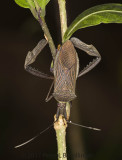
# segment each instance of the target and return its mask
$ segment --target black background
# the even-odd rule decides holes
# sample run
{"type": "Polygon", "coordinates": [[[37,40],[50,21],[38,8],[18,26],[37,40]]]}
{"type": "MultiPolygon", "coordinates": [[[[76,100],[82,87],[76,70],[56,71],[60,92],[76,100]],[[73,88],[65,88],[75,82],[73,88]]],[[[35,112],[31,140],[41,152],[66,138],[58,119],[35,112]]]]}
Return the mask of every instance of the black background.
{"type": "MultiPolygon", "coordinates": [[[[57,150],[56,145],[55,132],[53,128],[49,130],[32,142],[18,149],[14,149],[15,146],[31,138],[44,129],[53,122],[53,117],[56,112],[57,105],[54,99],[47,103],[44,101],[51,83],[50,80],[41,79],[33,76],[24,70],[24,62],[26,55],[29,50],[32,50],[39,40],[43,38],[43,33],[38,22],[34,19],[29,10],[17,6],[13,0],[1,1],[0,18],[0,100],[0,160],[6,160],[11,159],[15,160],[32,159],[56,159],[57,150]]],[[[71,120],[84,125],[101,128],[102,132],[93,131],[70,125],[67,130],[67,142],[68,156],[73,157],[70,159],[107,160],[122,160],[122,24],[102,24],[97,26],[91,27],[77,31],[74,35],[83,41],[88,44],[93,44],[99,51],[102,57],[102,60],[98,66],[90,72],[77,80],[76,91],[77,99],[73,101],[73,106],[71,109],[71,120]]],[[[106,3],[122,3],[122,0],[91,0],[74,0],[67,0],[67,6],[68,26],[75,18],[75,17],[83,11],[95,5],[106,3]]],[[[47,7],[47,11],[46,20],[55,42],[56,46],[61,43],[60,32],[60,25],[58,7],[56,0],[51,0],[47,7]]],[[[45,72],[50,74],[49,69],[52,58],[50,52],[48,45],[39,56],[33,66],[45,72]]],[[[79,55],[81,68],[88,64],[90,59],[86,54],[79,50],[77,50],[79,55]]]]}

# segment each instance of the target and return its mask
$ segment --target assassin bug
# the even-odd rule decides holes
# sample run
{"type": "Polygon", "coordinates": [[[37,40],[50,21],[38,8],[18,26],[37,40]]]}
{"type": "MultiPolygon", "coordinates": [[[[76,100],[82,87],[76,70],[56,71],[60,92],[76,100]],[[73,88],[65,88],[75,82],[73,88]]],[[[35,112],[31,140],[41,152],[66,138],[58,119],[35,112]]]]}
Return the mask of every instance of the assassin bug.
{"type": "Polygon", "coordinates": [[[50,71],[53,73],[54,77],[52,76],[50,76],[31,67],[30,64],[32,64],[35,60],[38,55],[46,45],[47,44],[47,40],[43,39],[40,41],[39,42],[37,45],[31,52],[29,51],[26,57],[24,66],[25,70],[34,75],[39,77],[49,79],[53,79],[53,82],[47,96],[46,101],[46,102],[50,100],[53,96],[58,102],[58,104],[56,117],[58,120],[58,118],[60,114],[64,115],[64,117],[67,121],[66,107],[66,103],[71,101],[76,98],[75,92],[76,82],[77,78],[85,74],[95,67],[100,61],[101,59],[101,57],[99,53],[96,48],[92,45],[88,45],[81,41],[77,38],[74,37],[69,40],[68,40],[58,49],[57,50],[56,56],[53,63],[54,64],[53,68],[50,68],[50,71]],[[88,64],[84,69],[79,72],[79,59],[76,51],[74,47],[76,47],[86,52],[88,55],[96,57],[93,61],[88,64]],[[54,90],[53,94],[49,97],[49,94],[53,85],[54,83],[54,90]]]}
{"type": "MultiPolygon", "coordinates": [[[[46,74],[35,69],[30,66],[36,59],[36,58],[41,51],[46,46],[47,42],[45,39],[42,39],[32,51],[29,51],[26,57],[24,66],[25,70],[34,75],[43,78],[49,79],[53,79],[53,82],[49,90],[46,100],[46,102],[50,100],[53,96],[58,102],[58,105],[56,117],[58,119],[52,124],[44,130],[34,137],[27,141],[19,145],[15,146],[15,148],[18,148],[32,141],[47,130],[52,127],[54,123],[58,120],[60,114],[62,114],[66,120],[67,120],[66,107],[66,103],[71,101],[76,98],[75,91],[76,82],[77,78],[83,75],[88,72],[92,69],[98,64],[101,59],[101,57],[99,53],[94,46],[85,44],[85,43],[76,38],[70,38],[72,39],[66,41],[61,47],[57,49],[57,52],[56,56],[54,60],[54,68],[50,67],[50,71],[53,73],[54,77],[46,74]],[[84,69],[79,72],[79,59],[76,51],[74,47],[74,46],[86,52],[88,55],[96,57],[93,61],[88,64],[84,69]],[[49,97],[50,92],[53,85],[54,83],[54,90],[53,94],[49,97]]],[[[70,121],[67,121],[69,123],[86,128],[95,130],[100,131],[100,129],[85,126],[74,123],[70,121]]]]}

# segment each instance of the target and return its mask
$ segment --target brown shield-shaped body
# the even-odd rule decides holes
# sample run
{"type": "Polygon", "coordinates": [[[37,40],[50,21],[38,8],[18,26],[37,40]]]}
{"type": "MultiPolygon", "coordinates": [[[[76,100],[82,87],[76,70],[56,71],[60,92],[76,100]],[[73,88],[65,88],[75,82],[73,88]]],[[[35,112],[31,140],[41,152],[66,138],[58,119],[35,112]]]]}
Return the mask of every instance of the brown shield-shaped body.
{"type": "Polygon", "coordinates": [[[75,92],[76,80],[78,75],[79,69],[79,61],[77,53],[74,47],[74,46],[70,40],[67,40],[61,47],[57,53],[54,64],[54,91],[53,95],[56,100],[62,102],[68,102],[72,100],[76,97],[75,92]]]}

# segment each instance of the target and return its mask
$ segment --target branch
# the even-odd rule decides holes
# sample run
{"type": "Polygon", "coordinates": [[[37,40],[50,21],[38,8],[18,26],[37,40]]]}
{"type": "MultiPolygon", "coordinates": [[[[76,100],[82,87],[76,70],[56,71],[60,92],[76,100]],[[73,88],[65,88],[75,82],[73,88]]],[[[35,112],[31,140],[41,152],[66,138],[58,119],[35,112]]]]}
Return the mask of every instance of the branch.
{"type": "Polygon", "coordinates": [[[63,38],[65,31],[66,33],[67,27],[67,19],[66,8],[66,4],[65,0],[58,0],[59,8],[60,16],[61,28],[62,42],[63,44],[64,42],[63,38]]]}
{"type": "MultiPolygon", "coordinates": [[[[67,160],[66,144],[66,133],[67,123],[65,119],[62,115],[60,115],[58,120],[57,122],[55,117],[55,119],[54,130],[55,128],[57,138],[58,154],[58,160],[67,160]]],[[[59,9],[60,17],[61,27],[61,31],[62,43],[64,43],[64,39],[63,38],[65,33],[67,29],[67,16],[66,11],[65,0],[58,0],[59,9]]],[[[70,102],[66,103],[66,109],[67,115],[67,119],[69,119],[70,113],[70,103],[68,103],[70,102]]]]}
{"type": "Polygon", "coordinates": [[[34,0],[35,8],[33,5],[32,0],[27,0],[28,4],[29,2],[30,8],[30,9],[33,15],[39,22],[44,33],[44,35],[49,44],[49,45],[52,55],[54,61],[56,54],[56,49],[52,38],[46,23],[45,20],[45,8],[41,8],[39,5],[37,0],[34,0]]]}
{"type": "Polygon", "coordinates": [[[46,23],[45,20],[45,18],[44,17],[40,17],[40,15],[38,19],[43,31],[44,31],[44,33],[45,37],[49,44],[49,45],[52,55],[54,61],[56,54],[56,49],[52,38],[46,23]]]}
{"type": "MultiPolygon", "coordinates": [[[[58,151],[58,160],[67,160],[66,145],[66,138],[65,140],[66,135],[66,131],[67,125],[66,120],[62,117],[64,116],[60,115],[58,121],[57,120],[54,124],[54,128],[56,132],[57,141],[58,151]]],[[[55,119],[56,121],[56,118],[55,119]]]]}

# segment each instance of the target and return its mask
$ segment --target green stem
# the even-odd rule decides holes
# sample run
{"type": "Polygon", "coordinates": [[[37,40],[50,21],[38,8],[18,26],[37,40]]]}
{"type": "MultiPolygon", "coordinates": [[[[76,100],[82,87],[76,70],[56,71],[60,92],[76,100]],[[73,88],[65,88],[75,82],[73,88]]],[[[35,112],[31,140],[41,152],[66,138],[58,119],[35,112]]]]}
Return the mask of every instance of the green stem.
{"type": "Polygon", "coordinates": [[[30,10],[33,15],[36,19],[38,18],[37,13],[34,6],[33,5],[33,1],[31,0],[27,0],[27,1],[30,6],[30,10]]]}
{"type": "Polygon", "coordinates": [[[53,60],[55,60],[56,53],[56,49],[52,38],[46,23],[45,20],[45,9],[41,9],[37,1],[38,0],[34,0],[35,7],[33,7],[33,5],[32,0],[27,0],[30,6],[30,9],[33,15],[39,22],[41,26],[44,33],[44,35],[46,39],[47,40],[52,54],[53,60]]]}
{"type": "MultiPolygon", "coordinates": [[[[61,29],[62,43],[64,43],[65,42],[63,36],[64,38],[64,35],[67,29],[67,19],[66,4],[66,0],[58,0],[59,10],[60,15],[61,29]]],[[[70,106],[69,101],[66,105],[66,107],[67,115],[70,116],[70,106]]],[[[69,117],[68,118],[69,120],[69,117]]]]}
{"type": "Polygon", "coordinates": [[[39,22],[42,27],[43,32],[44,31],[45,38],[46,38],[49,44],[49,45],[52,55],[54,61],[56,54],[56,49],[52,38],[46,23],[44,17],[41,17],[39,21],[39,22]]]}
{"type": "MultiPolygon", "coordinates": [[[[54,126],[56,133],[57,139],[58,155],[58,160],[67,160],[66,144],[66,132],[67,124],[66,120],[61,116],[63,115],[60,115],[58,121],[55,122],[54,126]]],[[[59,8],[60,17],[61,27],[61,31],[62,43],[64,43],[64,39],[63,38],[65,33],[67,29],[67,19],[66,8],[66,4],[65,0],[58,0],[59,8]]],[[[67,103],[66,104],[67,117],[69,120],[70,112],[70,107],[69,102],[67,103]]]]}
{"type": "Polygon", "coordinates": [[[67,160],[66,145],[66,138],[65,140],[66,135],[66,131],[67,125],[66,120],[61,116],[63,115],[60,115],[58,121],[55,122],[54,126],[56,133],[57,140],[58,152],[58,160],[67,160]]]}
{"type": "Polygon", "coordinates": [[[61,28],[62,42],[63,44],[64,42],[64,41],[63,37],[67,29],[67,20],[66,7],[66,1],[64,0],[58,0],[59,8],[60,16],[61,28]]]}

